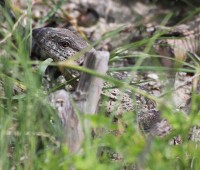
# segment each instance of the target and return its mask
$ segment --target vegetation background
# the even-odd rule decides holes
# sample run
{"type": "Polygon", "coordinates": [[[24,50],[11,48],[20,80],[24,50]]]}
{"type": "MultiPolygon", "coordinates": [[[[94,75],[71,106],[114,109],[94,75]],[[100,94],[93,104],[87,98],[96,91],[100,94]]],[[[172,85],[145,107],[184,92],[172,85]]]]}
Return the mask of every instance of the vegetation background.
{"type": "MultiPolygon", "coordinates": [[[[200,3],[196,0],[172,0],[168,1],[146,0],[137,1],[125,0],[93,1],[94,6],[90,1],[44,0],[11,0],[6,2],[7,7],[0,7],[0,119],[0,169],[4,170],[11,169],[34,169],[68,169],[72,168],[79,169],[153,169],[200,169],[200,151],[198,134],[194,141],[188,140],[191,129],[194,125],[198,127],[200,118],[199,111],[200,95],[196,92],[189,91],[190,105],[183,105],[189,110],[187,114],[182,110],[173,105],[172,97],[173,91],[161,97],[166,81],[165,75],[169,68],[162,67],[155,58],[159,58],[153,51],[153,45],[159,33],[150,38],[146,36],[138,36],[141,29],[147,24],[151,23],[161,25],[173,26],[183,23],[199,13],[200,9],[200,3]],[[59,141],[61,129],[56,112],[49,103],[48,98],[49,93],[67,85],[67,81],[63,83],[57,82],[47,91],[42,81],[47,66],[55,63],[49,63],[48,60],[43,61],[31,60],[30,55],[30,41],[33,28],[45,26],[60,27],[72,27],[98,49],[108,49],[111,53],[109,74],[116,71],[127,71],[136,77],[132,86],[119,87],[123,90],[128,90],[135,94],[139,85],[146,82],[150,88],[152,80],[158,95],[149,91],[158,104],[158,109],[164,118],[169,121],[173,131],[164,137],[152,136],[139,128],[137,111],[124,113],[119,123],[113,123],[113,116],[105,117],[105,108],[100,110],[98,114],[89,117],[85,117],[81,119],[89,119],[94,129],[104,129],[93,140],[90,136],[86,136],[81,152],[77,154],[70,154],[66,146],[59,141]],[[168,144],[177,136],[181,136],[181,144],[177,145],[168,144]],[[159,79],[153,80],[147,76],[151,74],[159,76],[159,79]],[[138,55],[133,51],[141,51],[138,55]],[[121,62],[124,66],[119,68],[121,62]],[[104,11],[105,7],[109,11],[104,11]],[[12,18],[14,14],[16,18],[12,18]],[[128,67],[124,67],[128,63],[128,67]]],[[[185,63],[188,67],[183,67],[178,70],[184,72],[183,80],[187,82],[195,74],[199,74],[199,62],[185,63]]],[[[188,86],[184,85],[182,91],[187,90],[188,86]]],[[[116,81],[114,85],[117,87],[121,84],[116,81]]],[[[1,6],[5,3],[1,0],[1,6]]],[[[200,89],[198,82],[196,87],[200,89]]]]}

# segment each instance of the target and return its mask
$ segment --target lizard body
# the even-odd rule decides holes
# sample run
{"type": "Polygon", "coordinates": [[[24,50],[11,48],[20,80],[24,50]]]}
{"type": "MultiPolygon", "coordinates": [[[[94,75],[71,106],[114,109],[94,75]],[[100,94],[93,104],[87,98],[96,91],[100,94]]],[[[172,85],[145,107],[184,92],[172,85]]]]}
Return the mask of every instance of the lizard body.
{"type": "MultiPolygon", "coordinates": [[[[46,27],[48,28],[40,28],[33,30],[33,39],[38,46],[50,57],[55,61],[63,61],[71,58],[77,53],[85,48],[87,48],[88,44],[82,37],[66,29],[54,28],[46,27]],[[64,43],[67,42],[67,44],[64,43]]],[[[117,117],[121,115],[126,112],[130,112],[134,113],[137,109],[137,107],[141,108],[139,112],[138,120],[140,124],[144,127],[146,126],[148,130],[157,123],[160,119],[159,113],[156,109],[156,105],[153,104],[153,108],[149,108],[149,102],[145,98],[140,96],[136,98],[136,104],[134,101],[132,95],[122,91],[116,88],[110,88],[112,89],[102,91],[102,95],[108,96],[108,100],[103,107],[105,106],[107,114],[113,113],[117,117]],[[151,112],[153,114],[147,114],[151,112]],[[148,120],[148,122],[145,121],[148,120]]],[[[76,59],[77,64],[81,64],[84,59],[84,55],[77,60],[76,59]]],[[[96,52],[93,48],[92,51],[96,52]]]]}
{"type": "MultiPolygon", "coordinates": [[[[77,53],[86,48],[90,45],[80,36],[76,34],[71,31],[66,29],[56,28],[50,28],[41,28],[33,30],[33,39],[38,46],[45,52],[55,61],[63,61],[69,59],[77,53]]],[[[191,28],[191,26],[184,25],[180,25],[173,29],[172,30],[169,35],[178,35],[178,38],[174,37],[171,39],[162,40],[156,44],[157,46],[158,53],[163,55],[172,57],[173,56],[181,60],[185,60],[188,51],[189,52],[196,53],[199,49],[199,38],[198,33],[199,27],[193,31],[189,31],[191,28]],[[167,43],[168,47],[162,45],[162,43],[167,43]],[[185,50],[180,50],[181,47],[185,50]]],[[[121,115],[125,112],[129,112],[129,111],[133,112],[137,110],[136,107],[138,106],[133,102],[133,98],[126,93],[122,92],[117,89],[110,89],[107,94],[108,94],[108,101],[106,105],[106,112],[109,113],[115,111],[114,115],[121,115]]],[[[156,110],[154,105],[153,108],[149,108],[149,103],[145,98],[137,100],[143,108],[139,111],[142,112],[138,117],[139,124],[141,124],[144,129],[147,130],[154,128],[161,120],[160,113],[156,110]]],[[[76,60],[77,64],[81,64],[84,60],[84,55],[76,60]]],[[[168,133],[170,130],[169,126],[165,126],[167,127],[162,129],[167,129],[164,134],[168,133]]],[[[156,132],[157,134],[161,134],[157,129],[156,132]]],[[[107,93],[104,90],[103,94],[107,93]]]]}

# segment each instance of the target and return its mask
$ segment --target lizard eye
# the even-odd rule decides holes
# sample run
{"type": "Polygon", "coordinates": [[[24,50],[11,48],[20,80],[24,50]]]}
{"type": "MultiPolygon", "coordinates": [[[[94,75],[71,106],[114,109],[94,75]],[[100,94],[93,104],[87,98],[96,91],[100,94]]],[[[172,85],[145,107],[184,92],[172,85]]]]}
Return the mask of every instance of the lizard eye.
{"type": "Polygon", "coordinates": [[[63,47],[69,47],[70,45],[70,43],[66,41],[63,41],[58,43],[63,47]]]}

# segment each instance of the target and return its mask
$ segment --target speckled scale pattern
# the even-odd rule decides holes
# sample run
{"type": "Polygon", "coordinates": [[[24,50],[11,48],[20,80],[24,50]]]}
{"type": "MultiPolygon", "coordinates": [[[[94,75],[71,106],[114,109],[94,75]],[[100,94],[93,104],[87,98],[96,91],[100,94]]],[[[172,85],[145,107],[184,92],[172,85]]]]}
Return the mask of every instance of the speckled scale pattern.
{"type": "MultiPolygon", "coordinates": [[[[102,94],[106,99],[102,99],[100,106],[106,107],[106,115],[111,115],[115,117],[115,118],[120,117],[129,112],[130,113],[136,114],[136,117],[138,121],[138,123],[141,128],[142,129],[147,132],[154,128],[155,124],[161,121],[160,113],[157,111],[155,102],[141,95],[132,93],[130,90],[126,90],[117,88],[113,88],[112,84],[105,82],[104,88],[102,94]]],[[[123,80],[124,79],[125,80],[129,75],[128,73],[118,72],[117,77],[123,80]]],[[[116,73],[115,75],[111,75],[115,77],[116,77],[116,73]]],[[[145,90],[143,89],[141,88],[141,90],[145,90]]]]}
{"type": "Polygon", "coordinates": [[[109,89],[103,90],[102,95],[103,95],[107,96],[108,100],[106,100],[106,114],[111,114],[109,113],[115,112],[118,116],[123,114],[123,112],[133,111],[134,109],[134,104],[132,98],[125,92],[122,91],[124,90],[120,90],[117,88],[112,88],[114,89],[109,89]]]}

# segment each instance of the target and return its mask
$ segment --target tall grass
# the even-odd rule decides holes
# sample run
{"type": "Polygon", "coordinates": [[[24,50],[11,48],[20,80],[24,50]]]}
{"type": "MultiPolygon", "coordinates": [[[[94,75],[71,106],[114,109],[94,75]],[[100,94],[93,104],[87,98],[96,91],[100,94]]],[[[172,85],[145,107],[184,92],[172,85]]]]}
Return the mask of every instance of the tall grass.
{"type": "MultiPolygon", "coordinates": [[[[95,116],[84,116],[80,119],[90,119],[93,129],[100,129],[94,139],[87,135],[80,154],[70,154],[65,145],[60,142],[60,135],[62,130],[56,113],[49,104],[48,97],[48,93],[42,85],[42,75],[45,72],[37,69],[45,64],[44,62],[34,62],[30,60],[30,44],[29,40],[31,33],[30,2],[28,5],[28,25],[24,31],[20,25],[20,15],[15,23],[13,22],[8,13],[2,8],[0,8],[4,17],[0,18],[2,25],[0,32],[1,41],[0,46],[0,140],[0,169],[4,170],[11,169],[25,169],[29,170],[44,169],[68,169],[73,167],[76,169],[93,169],[97,170],[108,169],[158,169],[199,169],[200,165],[200,151],[198,142],[188,141],[188,134],[192,125],[199,125],[199,110],[200,96],[195,93],[192,94],[191,107],[189,115],[185,115],[182,111],[176,110],[168,103],[169,98],[157,98],[141,91],[135,85],[129,85],[128,81],[124,83],[109,76],[103,76],[83,68],[73,67],[102,78],[123,90],[130,90],[133,94],[139,93],[158,102],[158,107],[163,117],[169,121],[173,128],[173,132],[163,138],[157,137],[151,137],[141,131],[137,123],[137,112],[126,112],[118,124],[114,123],[112,117],[106,117],[102,108],[95,116]],[[168,143],[176,135],[181,135],[183,140],[182,144],[175,146],[168,143]],[[112,160],[113,155],[117,157],[117,153],[120,155],[118,160],[112,160]],[[37,68],[33,67],[32,63],[36,64],[37,68]],[[123,133],[115,134],[119,131],[123,133]]],[[[146,40],[142,40],[138,42],[124,45],[112,51],[110,61],[110,63],[120,60],[125,57],[136,57],[132,55],[125,56],[123,52],[128,49],[132,50],[142,46],[146,47],[144,53],[139,56],[135,67],[129,67],[119,68],[113,67],[109,69],[109,72],[127,70],[134,73],[147,70],[160,72],[164,71],[162,67],[150,67],[141,64],[150,56],[146,54],[150,52],[155,39],[153,38],[146,40]]],[[[195,73],[199,72],[199,64],[191,67],[187,70],[182,68],[182,71],[194,72],[195,73]]],[[[104,38],[115,36],[120,30],[107,34],[104,38]]],[[[49,14],[40,21],[45,21],[52,16],[49,14]]],[[[60,8],[60,3],[53,12],[60,8]]],[[[56,63],[51,64],[56,66],[56,63]]]]}

